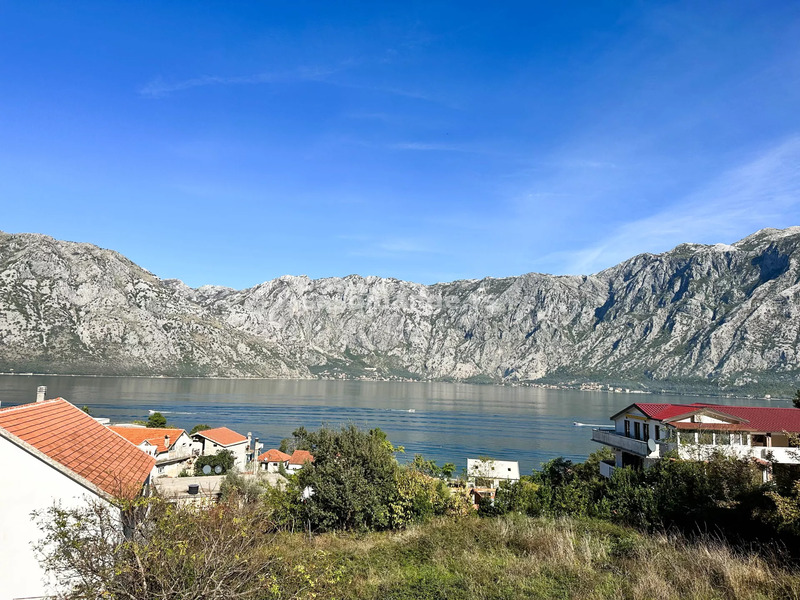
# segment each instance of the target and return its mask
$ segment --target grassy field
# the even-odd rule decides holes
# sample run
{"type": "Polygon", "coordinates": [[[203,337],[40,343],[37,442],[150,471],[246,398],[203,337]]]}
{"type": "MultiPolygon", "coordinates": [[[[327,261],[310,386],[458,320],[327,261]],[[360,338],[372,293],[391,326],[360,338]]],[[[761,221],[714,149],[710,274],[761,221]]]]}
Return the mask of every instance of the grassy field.
{"type": "Polygon", "coordinates": [[[325,534],[311,539],[299,533],[282,533],[264,548],[265,558],[273,562],[273,595],[279,598],[381,599],[504,599],[508,598],[669,599],[800,598],[800,570],[782,563],[779,550],[767,555],[737,551],[717,540],[688,541],[680,536],[646,535],[600,521],[552,520],[517,517],[487,519],[469,518],[436,520],[401,532],[362,534],[325,534]]]}

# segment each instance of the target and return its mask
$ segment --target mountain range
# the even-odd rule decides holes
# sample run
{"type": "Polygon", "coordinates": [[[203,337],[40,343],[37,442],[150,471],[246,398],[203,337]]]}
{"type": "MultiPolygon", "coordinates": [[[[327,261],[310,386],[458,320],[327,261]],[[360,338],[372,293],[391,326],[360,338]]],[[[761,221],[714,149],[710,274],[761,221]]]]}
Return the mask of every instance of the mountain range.
{"type": "Polygon", "coordinates": [[[118,253],[85,243],[60,241],[41,234],[0,234],[0,371],[9,372],[288,378],[335,377],[401,378],[486,382],[606,382],[649,389],[692,387],[784,393],[800,386],[800,226],[781,230],[763,229],[731,245],[682,244],[663,254],[641,254],[599,273],[585,276],[557,276],[533,273],[500,279],[490,278],[424,285],[390,278],[352,276],[312,280],[304,276],[284,276],[241,291],[217,286],[190,287],[178,280],[159,278],[118,253]]]}

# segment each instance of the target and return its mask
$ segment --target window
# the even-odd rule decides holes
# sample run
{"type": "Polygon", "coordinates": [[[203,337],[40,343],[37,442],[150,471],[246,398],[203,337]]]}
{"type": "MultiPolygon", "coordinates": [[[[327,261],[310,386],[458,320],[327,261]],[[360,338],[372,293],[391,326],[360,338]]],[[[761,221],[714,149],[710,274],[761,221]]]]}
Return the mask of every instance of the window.
{"type": "Polygon", "coordinates": [[[631,436],[630,427],[630,421],[626,420],[624,422],[624,433],[626,437],[630,437],[631,436]]]}
{"type": "Polygon", "coordinates": [[[698,443],[702,445],[709,445],[713,444],[713,433],[710,431],[700,430],[698,438],[698,443]]]}
{"type": "Polygon", "coordinates": [[[655,439],[658,440],[660,439],[660,427],[659,425],[655,425],[655,439]]]}
{"type": "Polygon", "coordinates": [[[716,445],[731,445],[731,434],[727,432],[718,432],[716,435],[716,445]]]}
{"type": "Polygon", "coordinates": [[[644,441],[648,441],[650,438],[650,428],[649,424],[645,423],[643,426],[644,436],[644,441]]]}
{"type": "Polygon", "coordinates": [[[641,439],[641,425],[638,421],[634,423],[634,437],[637,439],[641,439]]]}

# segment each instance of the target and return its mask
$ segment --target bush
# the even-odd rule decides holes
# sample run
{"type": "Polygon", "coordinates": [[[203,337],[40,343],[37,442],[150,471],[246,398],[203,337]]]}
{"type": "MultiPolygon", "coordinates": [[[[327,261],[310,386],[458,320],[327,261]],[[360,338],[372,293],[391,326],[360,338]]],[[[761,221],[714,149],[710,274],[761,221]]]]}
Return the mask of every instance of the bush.
{"type": "Polygon", "coordinates": [[[56,577],[67,592],[62,597],[69,599],[98,598],[123,598],[136,599],[163,598],[253,599],[270,597],[275,588],[272,561],[263,559],[263,546],[272,527],[269,513],[258,505],[243,505],[225,502],[198,510],[191,507],[178,507],[158,498],[138,499],[136,504],[126,507],[142,517],[130,523],[129,538],[124,537],[119,527],[119,509],[104,502],[93,503],[83,508],[65,509],[54,506],[39,517],[45,536],[39,548],[44,554],[43,566],[56,577]]]}
{"type": "Polygon", "coordinates": [[[435,516],[450,514],[464,514],[469,510],[469,504],[467,498],[462,494],[453,494],[443,481],[419,471],[411,466],[399,469],[396,479],[397,490],[396,499],[390,506],[391,528],[403,528],[416,521],[427,520],[435,516]]]}
{"type": "Polygon", "coordinates": [[[256,502],[261,498],[265,491],[265,486],[253,477],[245,477],[234,470],[227,473],[220,487],[221,499],[226,502],[238,502],[246,504],[251,504],[256,502]]]}
{"type": "Polygon", "coordinates": [[[213,455],[200,456],[195,460],[194,467],[194,472],[195,476],[204,476],[203,467],[207,465],[211,467],[211,471],[210,475],[216,475],[216,467],[220,467],[220,474],[225,474],[233,468],[235,460],[233,453],[228,450],[223,450],[213,455]]]}
{"type": "Polygon", "coordinates": [[[391,526],[390,506],[397,500],[397,479],[399,467],[393,453],[394,448],[380,429],[374,429],[364,433],[352,424],[337,430],[325,427],[315,432],[308,432],[303,427],[294,432],[296,448],[309,450],[314,457],[314,461],[295,474],[295,493],[307,487],[313,488],[314,494],[310,500],[303,504],[305,517],[316,530],[349,529],[385,529],[391,526]]]}

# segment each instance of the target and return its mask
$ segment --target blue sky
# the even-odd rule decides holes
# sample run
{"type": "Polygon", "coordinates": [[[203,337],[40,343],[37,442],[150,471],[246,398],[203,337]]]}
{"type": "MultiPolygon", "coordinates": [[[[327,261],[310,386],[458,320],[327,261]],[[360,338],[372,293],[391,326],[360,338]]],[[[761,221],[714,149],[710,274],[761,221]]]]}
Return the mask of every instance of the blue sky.
{"type": "Polygon", "coordinates": [[[539,271],[559,274],[595,272],[641,252],[661,252],[683,242],[730,243],[760,228],[800,225],[800,3],[794,1],[710,2],[336,2],[61,2],[0,0],[0,231],[40,233],[115,249],[159,276],[180,278],[193,287],[209,283],[242,288],[285,274],[312,276],[377,275],[427,283],[539,271]]]}

